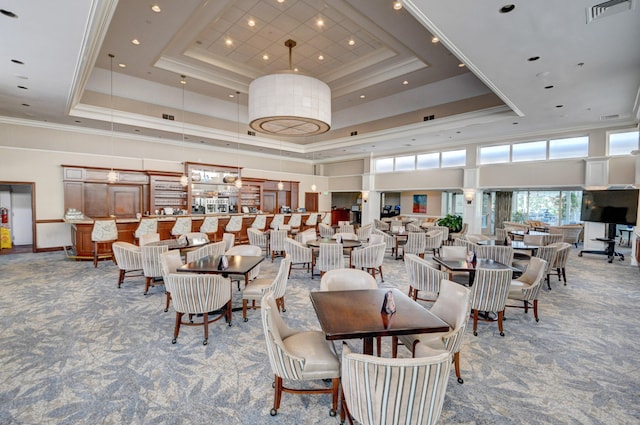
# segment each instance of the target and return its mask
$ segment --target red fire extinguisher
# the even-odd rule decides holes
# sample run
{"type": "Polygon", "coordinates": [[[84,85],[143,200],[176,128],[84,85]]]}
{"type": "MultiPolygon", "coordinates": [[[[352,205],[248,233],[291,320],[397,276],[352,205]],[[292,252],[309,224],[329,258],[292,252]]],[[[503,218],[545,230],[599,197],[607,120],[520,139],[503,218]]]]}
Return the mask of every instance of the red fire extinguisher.
{"type": "Polygon", "coordinates": [[[1,208],[0,209],[1,223],[5,224],[8,223],[8,208],[3,208],[5,207],[1,208]]]}

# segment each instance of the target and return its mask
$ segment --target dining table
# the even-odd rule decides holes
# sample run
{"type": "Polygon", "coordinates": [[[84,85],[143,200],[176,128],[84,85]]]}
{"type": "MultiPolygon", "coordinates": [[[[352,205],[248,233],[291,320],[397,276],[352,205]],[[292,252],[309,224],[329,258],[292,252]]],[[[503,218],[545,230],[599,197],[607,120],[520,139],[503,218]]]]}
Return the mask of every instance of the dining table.
{"type": "MultiPolygon", "coordinates": [[[[541,247],[538,245],[530,244],[525,242],[521,240],[512,240],[509,245],[515,250],[523,250],[531,252],[531,256],[535,256],[536,252],[541,247]]],[[[505,246],[505,242],[492,239],[490,240],[481,240],[475,243],[478,245],[501,246],[505,246]]]]}
{"type": "Polygon", "coordinates": [[[363,339],[363,354],[373,355],[373,340],[378,337],[441,332],[449,331],[448,324],[396,288],[379,288],[375,289],[339,291],[319,291],[310,293],[310,297],[321,327],[327,340],[363,339]],[[395,306],[395,312],[390,314],[383,311],[383,305],[387,293],[391,293],[395,306]]]}
{"type": "Polygon", "coordinates": [[[491,259],[482,259],[478,258],[474,261],[469,261],[464,258],[442,257],[434,256],[433,259],[440,267],[450,271],[450,273],[455,272],[469,272],[469,286],[472,286],[475,276],[475,271],[481,268],[485,269],[502,270],[508,269],[517,272],[521,272],[521,270],[510,265],[506,265],[491,259]]]}
{"type": "MultiPolygon", "coordinates": [[[[351,267],[351,251],[355,248],[362,246],[362,242],[359,240],[347,240],[343,239],[340,243],[342,244],[343,248],[349,251],[349,267],[351,267]]],[[[324,243],[333,244],[338,244],[337,240],[333,238],[320,238],[312,240],[306,242],[307,246],[314,249],[320,249],[320,244],[324,243]]]]}
{"type": "Polygon", "coordinates": [[[190,240],[186,238],[174,238],[172,239],[166,239],[158,241],[150,242],[145,245],[150,246],[167,246],[169,250],[174,250],[179,249],[182,255],[187,252],[193,250],[210,243],[210,241],[206,239],[194,239],[190,240]]]}

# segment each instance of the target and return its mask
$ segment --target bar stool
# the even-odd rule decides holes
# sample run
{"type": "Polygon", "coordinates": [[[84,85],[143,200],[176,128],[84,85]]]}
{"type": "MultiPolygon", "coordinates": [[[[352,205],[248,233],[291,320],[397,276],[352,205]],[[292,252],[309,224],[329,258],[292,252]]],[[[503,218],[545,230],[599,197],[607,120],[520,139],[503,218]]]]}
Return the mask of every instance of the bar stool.
{"type": "Polygon", "coordinates": [[[94,267],[97,267],[97,263],[99,259],[114,259],[112,247],[112,243],[118,240],[118,232],[116,222],[114,219],[108,219],[104,220],[95,220],[94,223],[91,235],[91,239],[93,244],[93,259],[94,267]],[[109,251],[108,253],[99,254],[99,246],[102,244],[107,244],[109,251]]]}

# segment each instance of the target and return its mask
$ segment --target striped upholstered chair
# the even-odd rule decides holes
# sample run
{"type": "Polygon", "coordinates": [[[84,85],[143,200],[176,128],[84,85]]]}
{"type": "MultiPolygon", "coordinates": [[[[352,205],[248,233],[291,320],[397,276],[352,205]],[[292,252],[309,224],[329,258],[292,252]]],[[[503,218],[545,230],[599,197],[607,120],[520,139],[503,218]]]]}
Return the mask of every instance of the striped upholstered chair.
{"type": "Polygon", "coordinates": [[[125,278],[131,273],[142,272],[141,248],[128,242],[118,241],[113,243],[112,247],[114,256],[119,269],[120,269],[118,281],[118,288],[120,288],[125,278]]]}
{"type": "Polygon", "coordinates": [[[286,230],[272,230],[270,233],[270,241],[269,241],[272,263],[276,256],[283,256],[285,251],[285,241],[288,237],[288,234],[286,230]]]}
{"type": "Polygon", "coordinates": [[[534,317],[537,323],[539,321],[538,312],[538,295],[541,287],[541,283],[544,278],[546,271],[546,261],[536,257],[532,257],[526,270],[518,279],[512,280],[508,296],[507,302],[518,302],[522,305],[507,305],[507,307],[513,307],[524,308],[526,314],[529,307],[533,307],[534,317]]]}
{"type": "Polygon", "coordinates": [[[269,239],[268,234],[259,229],[253,228],[247,228],[247,235],[249,240],[249,244],[260,247],[262,249],[264,249],[266,254],[270,253],[269,252],[269,239]]]}
{"type": "Polygon", "coordinates": [[[405,244],[401,246],[403,251],[402,255],[408,254],[412,254],[417,255],[420,257],[424,257],[424,253],[426,248],[426,234],[423,232],[407,232],[407,239],[405,244]]]}
{"type": "Polygon", "coordinates": [[[176,344],[181,325],[190,326],[204,325],[204,335],[203,346],[208,344],[208,324],[225,317],[230,327],[231,323],[232,313],[231,304],[231,283],[229,279],[220,275],[208,274],[174,273],[170,273],[167,277],[165,282],[166,290],[170,293],[173,307],[176,312],[176,318],[172,343],[176,344]],[[196,315],[202,315],[202,322],[194,323],[191,319],[196,315]],[[209,312],[222,311],[219,315],[209,320],[209,312]],[[186,321],[181,320],[186,313],[190,320],[186,321]]]}
{"type": "Polygon", "coordinates": [[[139,239],[142,235],[157,233],[158,226],[158,222],[157,218],[142,218],[134,233],[135,239],[139,239]]]}
{"type": "Polygon", "coordinates": [[[178,237],[191,232],[192,222],[191,217],[178,217],[176,220],[174,225],[171,230],[171,236],[178,237]]]}
{"type": "MultiPolygon", "coordinates": [[[[182,257],[179,250],[169,250],[171,251],[166,251],[160,254],[160,258],[163,280],[166,281],[169,274],[176,273],[176,270],[184,264],[182,257]]],[[[169,291],[165,287],[166,299],[166,304],[164,312],[167,312],[169,308],[171,299],[171,295],[169,291]]]]}
{"type": "Polygon", "coordinates": [[[380,272],[381,281],[384,282],[382,267],[386,245],[383,243],[372,245],[370,244],[360,249],[353,250],[351,253],[351,263],[353,268],[364,270],[372,274],[373,277],[376,278],[376,273],[380,272]]]}
{"type": "Polygon", "coordinates": [[[258,214],[255,218],[251,225],[251,228],[263,231],[266,229],[266,220],[267,216],[263,214],[258,214]]]}
{"type": "Polygon", "coordinates": [[[307,270],[307,272],[311,274],[311,278],[313,279],[313,253],[312,249],[291,238],[286,238],[285,243],[285,249],[287,256],[291,258],[291,262],[289,276],[292,269],[296,266],[307,270]]]}
{"type": "Polygon", "coordinates": [[[407,254],[404,259],[405,265],[409,278],[409,287],[408,296],[416,300],[420,300],[432,302],[437,299],[440,289],[440,283],[442,279],[448,279],[448,273],[433,266],[428,261],[421,258],[414,254],[407,254]]]}
{"type": "Polygon", "coordinates": [[[444,350],[432,350],[429,357],[422,357],[402,359],[377,357],[354,353],[344,343],[342,352],[341,375],[343,393],[341,413],[341,422],[348,416],[356,420],[359,424],[368,425],[396,424],[429,425],[437,423],[441,413],[451,367],[451,354],[444,350]]]}
{"type": "Polygon", "coordinates": [[[157,278],[163,278],[161,261],[160,257],[162,253],[168,251],[168,247],[165,245],[154,246],[150,245],[143,245],[141,249],[142,267],[145,278],[145,289],[144,294],[147,295],[150,286],[155,286],[154,283],[157,278]]]}
{"type": "MultiPolygon", "coordinates": [[[[500,335],[504,337],[503,324],[503,319],[506,302],[512,279],[512,270],[508,269],[504,270],[486,269],[480,268],[476,270],[472,291],[472,300],[471,307],[473,311],[473,333],[477,337],[477,324],[480,312],[493,312],[497,313],[497,321],[500,335]]],[[[493,321],[488,318],[487,321],[493,321]]]]}
{"type": "Polygon", "coordinates": [[[191,251],[186,252],[186,261],[187,263],[195,261],[208,256],[219,256],[224,254],[226,250],[226,245],[225,241],[219,241],[221,242],[210,243],[191,251]]]}
{"type": "Polygon", "coordinates": [[[289,328],[284,322],[278,312],[278,308],[273,293],[269,292],[260,301],[262,321],[268,357],[275,378],[274,391],[274,404],[270,414],[275,417],[279,408],[283,392],[298,393],[328,393],[332,395],[332,407],[330,411],[330,416],[335,416],[337,412],[340,378],[340,363],[332,342],[325,339],[325,335],[320,331],[302,331],[289,328]],[[329,388],[301,389],[293,389],[283,386],[283,380],[298,381],[320,380],[331,379],[333,387],[329,388]]]}
{"type": "Polygon", "coordinates": [[[199,230],[199,231],[207,234],[212,241],[216,241],[216,237],[218,230],[219,221],[217,217],[206,216],[204,219],[199,230]]]}
{"type": "Polygon", "coordinates": [[[320,243],[318,258],[316,258],[316,265],[322,276],[327,272],[331,270],[344,268],[343,246],[339,243],[320,243]]]}
{"type": "Polygon", "coordinates": [[[98,259],[113,259],[115,262],[111,246],[118,238],[118,231],[116,221],[113,219],[107,219],[103,220],[95,220],[93,226],[91,234],[93,261],[94,267],[97,267],[98,259]],[[103,252],[101,253],[99,249],[100,245],[108,245],[108,253],[103,252]]]}
{"type": "Polygon", "coordinates": [[[261,301],[266,292],[272,292],[279,311],[286,311],[284,297],[288,280],[288,274],[291,260],[286,256],[281,262],[277,273],[275,277],[259,278],[252,281],[244,288],[242,296],[243,310],[243,321],[248,321],[246,313],[248,308],[255,309],[261,307],[255,303],[261,301]],[[251,300],[251,307],[247,304],[251,300]]]}
{"type": "Polygon", "coordinates": [[[412,352],[413,357],[427,356],[430,350],[446,350],[452,353],[457,379],[460,384],[464,382],[461,377],[460,366],[460,348],[469,318],[471,307],[471,290],[447,279],[443,279],[439,284],[440,292],[438,298],[431,308],[430,311],[448,324],[450,328],[449,332],[427,334],[405,335],[394,337],[392,341],[392,355],[396,357],[398,339],[412,352]]]}

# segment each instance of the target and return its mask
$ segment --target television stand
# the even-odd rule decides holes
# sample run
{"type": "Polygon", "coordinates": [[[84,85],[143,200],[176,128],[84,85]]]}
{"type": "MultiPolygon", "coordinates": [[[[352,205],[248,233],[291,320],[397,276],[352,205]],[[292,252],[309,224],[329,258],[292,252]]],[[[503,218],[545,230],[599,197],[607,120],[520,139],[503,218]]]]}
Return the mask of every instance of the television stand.
{"type": "Polygon", "coordinates": [[[578,256],[582,257],[583,253],[592,254],[607,255],[609,264],[611,263],[615,257],[620,257],[620,261],[624,261],[624,255],[620,253],[615,251],[615,247],[616,241],[615,239],[605,238],[595,238],[594,240],[603,242],[607,244],[606,250],[583,250],[579,252],[578,256]]]}

